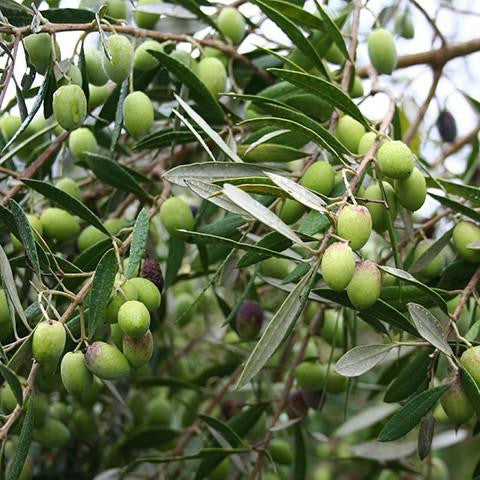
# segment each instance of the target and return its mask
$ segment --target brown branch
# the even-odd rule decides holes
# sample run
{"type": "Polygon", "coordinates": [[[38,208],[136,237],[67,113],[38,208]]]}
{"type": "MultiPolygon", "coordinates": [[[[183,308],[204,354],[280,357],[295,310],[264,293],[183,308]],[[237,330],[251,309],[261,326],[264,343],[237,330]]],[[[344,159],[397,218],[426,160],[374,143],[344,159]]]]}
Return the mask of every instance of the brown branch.
{"type": "Polygon", "coordinates": [[[441,31],[439,29],[434,19],[430,17],[430,16],[427,11],[423,8],[423,6],[418,3],[417,0],[410,0],[410,1],[422,14],[426,19],[440,39],[442,43],[443,46],[447,45],[447,42],[441,31]]]}
{"type": "Polygon", "coordinates": [[[455,321],[457,321],[462,311],[468,300],[475,290],[477,285],[480,280],[480,267],[478,267],[474,274],[465,288],[462,293],[459,303],[456,308],[451,318],[455,321]]]}
{"type": "MultiPolygon", "coordinates": [[[[442,67],[452,59],[472,54],[480,50],[480,38],[477,38],[464,42],[452,44],[440,48],[417,53],[400,56],[397,62],[396,69],[401,69],[423,64],[431,65],[435,69],[442,67]]],[[[360,77],[365,78],[367,77],[370,66],[365,66],[358,69],[357,73],[360,77]]]]}
{"type": "Polygon", "coordinates": [[[0,94],[0,109],[2,105],[10,82],[13,77],[14,71],[15,61],[17,57],[18,46],[20,42],[20,36],[16,35],[15,37],[12,54],[13,59],[11,63],[8,67],[8,71],[0,94]]]}

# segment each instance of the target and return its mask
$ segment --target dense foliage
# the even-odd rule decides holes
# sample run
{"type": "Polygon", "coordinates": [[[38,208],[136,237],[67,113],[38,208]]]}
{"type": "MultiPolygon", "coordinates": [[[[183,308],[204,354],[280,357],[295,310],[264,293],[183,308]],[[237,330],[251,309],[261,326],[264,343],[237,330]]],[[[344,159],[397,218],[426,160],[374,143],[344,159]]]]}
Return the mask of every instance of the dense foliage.
{"type": "MultiPolygon", "coordinates": [[[[436,93],[448,62],[480,50],[478,40],[452,44],[418,1],[382,2],[378,12],[362,1],[253,0],[225,6],[202,0],[183,0],[161,3],[154,0],[82,0],[76,9],[54,0],[23,5],[13,0],[0,1],[1,60],[0,249],[0,477],[7,479],[313,479],[479,479],[477,417],[480,413],[480,303],[479,127],[460,137],[455,118],[436,93]],[[413,113],[401,94],[412,80],[404,68],[419,65],[432,71],[432,81],[413,113]],[[418,17],[434,34],[431,49],[404,56],[397,46],[416,41],[418,17]],[[382,101],[384,113],[372,120],[364,103],[382,101]],[[456,173],[446,167],[446,160],[458,152],[456,173]],[[362,47],[370,64],[356,62],[362,47]]],[[[480,103],[463,92],[473,112],[480,113],[480,103]]]]}

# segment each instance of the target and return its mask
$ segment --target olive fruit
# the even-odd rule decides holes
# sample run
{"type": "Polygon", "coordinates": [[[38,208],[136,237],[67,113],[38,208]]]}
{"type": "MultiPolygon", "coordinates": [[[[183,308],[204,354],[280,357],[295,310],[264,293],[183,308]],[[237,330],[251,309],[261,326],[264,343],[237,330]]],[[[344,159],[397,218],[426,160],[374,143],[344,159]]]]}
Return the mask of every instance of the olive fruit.
{"type": "Polygon", "coordinates": [[[395,43],[392,34],[388,31],[384,29],[376,29],[368,35],[368,50],[370,61],[377,71],[378,73],[391,74],[396,66],[397,60],[397,53],[395,43]]]}
{"type": "Polygon", "coordinates": [[[347,293],[350,301],[356,309],[361,310],[369,308],[376,302],[380,295],[382,278],[381,273],[376,264],[369,260],[368,260],[357,263],[353,276],[347,288],[347,293]]]}
{"type": "Polygon", "coordinates": [[[86,365],[83,353],[79,351],[75,352],[68,352],[63,356],[60,367],[60,371],[62,382],[68,393],[76,396],[80,396],[90,387],[93,380],[93,377],[86,365]]]}
{"type": "Polygon", "coordinates": [[[338,121],[336,129],[336,136],[338,139],[347,149],[353,153],[357,153],[360,140],[365,133],[365,129],[363,125],[359,122],[353,118],[347,115],[343,115],[338,121]]]}
{"type": "Polygon", "coordinates": [[[74,157],[78,160],[86,160],[86,152],[94,153],[98,152],[99,148],[98,144],[96,140],[95,136],[90,129],[83,127],[75,130],[70,133],[69,140],[69,148],[74,157]]]}
{"type": "Polygon", "coordinates": [[[305,402],[301,391],[294,391],[296,392],[291,392],[287,399],[285,406],[285,410],[287,414],[290,419],[302,418],[305,417],[308,412],[308,407],[305,402]]]}
{"type": "Polygon", "coordinates": [[[250,340],[255,339],[259,334],[262,327],[263,319],[263,311],[260,305],[256,301],[248,300],[242,302],[236,315],[235,322],[235,328],[238,334],[241,339],[250,340]]]}
{"type": "Polygon", "coordinates": [[[110,338],[113,343],[117,348],[121,350],[123,347],[123,336],[124,336],[123,332],[118,324],[119,323],[111,323],[110,326],[110,338]]]}
{"type": "Polygon", "coordinates": [[[137,368],[147,363],[151,358],[153,351],[153,337],[149,329],[143,336],[136,338],[126,335],[123,336],[123,342],[122,349],[123,353],[132,367],[137,368]]]}
{"type": "Polygon", "coordinates": [[[8,303],[5,291],[4,289],[0,289],[0,324],[10,322],[10,318],[9,311],[8,303]]]}
{"type": "Polygon", "coordinates": [[[370,213],[366,207],[358,205],[347,205],[339,212],[337,219],[337,234],[346,240],[349,240],[351,248],[357,250],[363,247],[370,237],[372,229],[372,221],[370,213]]]}
{"type": "Polygon", "coordinates": [[[461,357],[460,361],[466,371],[470,374],[477,385],[480,385],[480,346],[477,346],[466,349],[461,357]]]}
{"type": "Polygon", "coordinates": [[[82,75],[80,69],[75,64],[70,64],[64,75],[57,83],[58,86],[73,84],[77,85],[81,87],[82,85],[82,75]]]}
{"type": "MultiPolygon", "coordinates": [[[[8,114],[4,114],[0,119],[0,131],[5,142],[9,141],[14,135],[20,127],[22,122],[20,117],[16,115],[8,114]]],[[[22,135],[19,136],[22,137],[22,135]]]]}
{"type": "Polygon", "coordinates": [[[346,388],[348,380],[347,378],[339,375],[331,364],[329,369],[328,364],[316,364],[309,362],[303,362],[297,367],[296,374],[297,382],[303,389],[314,391],[324,389],[329,393],[342,393],[346,388]]]}
{"type": "Polygon", "coordinates": [[[149,132],[152,127],[154,120],[154,114],[152,102],[144,92],[136,91],[129,94],[125,99],[123,104],[124,124],[126,129],[129,134],[136,138],[140,138],[149,132]]]}
{"type": "Polygon", "coordinates": [[[144,261],[142,268],[142,277],[147,279],[151,281],[158,289],[160,293],[162,292],[164,283],[164,279],[159,262],[155,259],[151,257],[147,257],[144,261]]]}
{"type": "Polygon", "coordinates": [[[77,200],[81,200],[81,192],[78,183],[74,180],[70,178],[66,177],[57,181],[55,185],[56,187],[64,192],[77,199],[77,200]]]}
{"type": "Polygon", "coordinates": [[[125,334],[136,338],[144,335],[149,328],[150,324],[150,314],[146,306],[142,303],[136,300],[130,300],[122,304],[118,312],[118,323],[120,327],[125,334]]]}
{"type": "Polygon", "coordinates": [[[290,261],[287,259],[271,257],[265,260],[260,263],[260,273],[265,276],[280,279],[282,279],[286,277],[290,271],[291,265],[290,261]]]}
{"type": "Polygon", "coordinates": [[[362,82],[359,76],[355,75],[353,83],[350,88],[349,92],[351,97],[354,98],[358,98],[363,96],[364,94],[364,90],[362,82]]]}
{"type": "Polygon", "coordinates": [[[158,42],[154,40],[147,40],[136,48],[134,56],[134,67],[139,70],[144,71],[149,71],[154,69],[159,65],[159,61],[152,55],[147,50],[159,51],[163,51],[163,46],[158,42]]]}
{"type": "Polygon", "coordinates": [[[396,140],[383,143],[378,150],[377,155],[377,161],[381,171],[390,178],[397,179],[406,179],[411,175],[414,167],[413,160],[413,155],[409,147],[401,141],[396,140]]]}
{"type": "MultiPolygon", "coordinates": [[[[432,279],[440,275],[445,265],[445,256],[443,252],[439,252],[433,259],[418,272],[419,277],[423,279],[428,280],[432,279]]],[[[415,261],[427,250],[431,247],[434,242],[428,239],[420,241],[416,246],[413,259],[415,261]]]]}
{"type": "Polygon", "coordinates": [[[83,441],[89,443],[95,437],[97,433],[97,429],[92,411],[84,407],[75,406],[72,417],[72,423],[77,437],[83,441]]]}
{"type": "Polygon", "coordinates": [[[60,241],[67,241],[77,236],[80,230],[80,227],[77,219],[68,212],[62,209],[51,207],[43,211],[40,217],[44,232],[49,238],[60,241]]]}
{"type": "Polygon", "coordinates": [[[61,127],[69,131],[79,128],[83,123],[86,117],[87,111],[87,103],[85,95],[82,89],[77,85],[72,84],[59,87],[53,94],[53,111],[55,119],[61,127]]]}
{"type": "Polygon", "coordinates": [[[480,241],[480,228],[474,223],[467,221],[460,221],[454,228],[452,237],[453,239],[453,246],[460,257],[469,262],[474,263],[480,262],[480,249],[474,249],[468,246],[474,243],[480,241]]]}
{"type": "Polygon", "coordinates": [[[132,44],[128,38],[122,35],[114,34],[109,37],[107,43],[111,56],[110,60],[104,52],[103,59],[103,67],[109,78],[117,84],[121,83],[129,76],[132,66],[134,53],[132,44]]]}
{"type": "Polygon", "coordinates": [[[449,419],[457,425],[465,423],[473,416],[474,411],[469,399],[463,388],[460,380],[456,379],[451,385],[449,389],[441,396],[441,403],[442,407],[449,419]]]}
{"type": "Polygon", "coordinates": [[[345,60],[345,58],[343,54],[339,48],[335,43],[332,43],[326,52],[324,58],[329,62],[337,65],[341,65],[345,60]]]}
{"type": "MultiPolygon", "coordinates": [[[[140,28],[151,29],[155,26],[161,15],[153,13],[145,12],[138,10],[135,13],[135,20],[137,24],[140,28]]],[[[137,8],[143,4],[152,3],[157,3],[157,0],[138,0],[137,4],[137,8]]]]}
{"type": "Polygon", "coordinates": [[[89,82],[95,86],[102,86],[106,84],[108,80],[108,77],[103,66],[102,53],[97,49],[93,48],[89,48],[84,51],[85,57],[85,63],[87,75],[89,82]]]}
{"type": "MultiPolygon", "coordinates": [[[[31,214],[26,214],[27,219],[29,223],[33,230],[41,236],[43,233],[43,226],[38,216],[31,214]]],[[[23,246],[20,240],[12,234],[11,235],[12,244],[15,251],[23,250],[23,246]]],[[[1,322],[1,313],[0,315],[0,324],[1,322]]]]}
{"type": "Polygon", "coordinates": [[[299,220],[306,211],[306,207],[298,201],[288,198],[283,201],[279,203],[276,208],[276,212],[280,219],[287,224],[292,224],[299,220]]]}
{"type": "Polygon", "coordinates": [[[325,309],[323,316],[323,323],[321,331],[321,336],[328,344],[339,347],[343,345],[344,341],[344,322],[343,315],[339,311],[332,309],[325,309]]]}
{"type": "MultiPolygon", "coordinates": [[[[97,243],[108,238],[108,235],[103,232],[92,225],[89,225],[81,232],[77,239],[77,248],[81,253],[97,243]]],[[[108,219],[105,223],[105,227],[109,230],[107,226],[108,219]]]]}
{"type": "Polygon", "coordinates": [[[451,143],[455,141],[457,134],[457,127],[455,119],[451,113],[446,110],[442,110],[437,118],[436,125],[441,138],[444,142],[451,143]]]}
{"type": "Polygon", "coordinates": [[[333,189],[335,176],[335,171],[329,163],[325,161],[317,161],[307,168],[302,177],[300,183],[303,186],[323,195],[329,195],[332,189],[333,189]]]}
{"type": "MultiPolygon", "coordinates": [[[[386,217],[387,211],[390,216],[391,221],[393,222],[397,214],[397,208],[395,192],[392,186],[387,182],[383,182],[383,186],[387,201],[388,209],[381,203],[368,202],[366,205],[370,213],[372,220],[372,228],[379,233],[384,232],[387,228],[387,221],[386,217]]],[[[384,200],[382,191],[380,185],[377,183],[372,183],[366,190],[364,195],[367,200],[384,200]]]]}
{"type": "Polygon", "coordinates": [[[411,175],[405,179],[399,180],[395,183],[395,189],[398,200],[402,206],[411,211],[415,211],[422,207],[426,198],[426,182],[424,177],[418,168],[414,167],[413,168],[411,175]]]}
{"type": "Polygon", "coordinates": [[[146,406],[147,414],[147,419],[150,424],[168,426],[171,424],[172,413],[171,409],[171,405],[169,401],[161,395],[157,395],[149,400],[146,406]]]}
{"type": "MultiPolygon", "coordinates": [[[[38,73],[42,75],[46,73],[51,61],[52,45],[52,39],[48,33],[44,32],[42,33],[32,34],[25,37],[23,41],[24,43],[25,49],[28,55],[29,61],[35,68],[38,73]]],[[[60,61],[60,51],[58,46],[55,42],[56,59],[60,61]]]]}
{"type": "Polygon", "coordinates": [[[374,132],[370,131],[362,135],[358,144],[357,152],[361,155],[364,155],[369,151],[378,135],[374,132]]]}
{"type": "Polygon", "coordinates": [[[8,415],[15,409],[17,405],[17,401],[14,393],[9,384],[5,382],[0,389],[0,407],[3,413],[8,415]]]}
{"type": "Polygon", "coordinates": [[[270,443],[268,447],[268,451],[273,461],[281,465],[290,465],[293,461],[293,454],[292,449],[289,443],[282,439],[273,439],[270,443]]]}
{"type": "Polygon", "coordinates": [[[225,90],[227,85],[227,73],[223,64],[219,59],[212,57],[203,58],[198,64],[197,69],[197,75],[211,93],[215,95],[225,90]]]}
{"type": "Polygon", "coordinates": [[[171,236],[181,238],[185,235],[178,231],[179,229],[192,230],[194,226],[194,218],[191,210],[188,204],[180,198],[176,197],[170,197],[161,206],[159,214],[162,224],[171,236]]]}
{"type": "Polygon", "coordinates": [[[245,33],[245,20],[243,16],[236,8],[230,7],[224,7],[221,11],[218,17],[217,24],[219,31],[234,44],[239,44],[243,38],[245,33]]]}
{"type": "Polygon", "coordinates": [[[217,49],[212,47],[207,46],[203,48],[203,51],[204,57],[213,57],[218,59],[221,61],[225,68],[227,68],[228,62],[228,58],[223,51],[217,49]]]}
{"type": "Polygon", "coordinates": [[[126,19],[127,15],[127,4],[129,3],[124,0],[107,0],[106,4],[107,6],[107,15],[115,19],[126,19]]]}
{"type": "Polygon", "coordinates": [[[45,447],[56,448],[64,447],[70,441],[70,430],[61,422],[53,418],[47,418],[42,426],[33,430],[33,440],[45,447]]]}
{"type": "Polygon", "coordinates": [[[133,285],[136,289],[138,294],[138,300],[145,305],[150,313],[154,312],[159,308],[161,300],[161,296],[160,292],[154,283],[147,279],[139,277],[131,278],[128,282],[133,285]]]}
{"type": "Polygon", "coordinates": [[[404,12],[404,13],[397,16],[395,20],[395,31],[401,36],[406,39],[410,39],[414,38],[415,32],[415,28],[411,16],[408,12],[404,12]]]}
{"type": "Polygon", "coordinates": [[[325,396],[322,390],[311,391],[307,390],[302,390],[301,393],[305,403],[308,407],[312,409],[317,410],[324,404],[325,396]]]}
{"type": "Polygon", "coordinates": [[[61,322],[48,320],[41,322],[35,328],[32,341],[32,349],[33,355],[36,361],[41,364],[53,364],[57,362],[62,354],[65,347],[66,339],[66,333],[65,328],[61,322]]]}
{"type": "Polygon", "coordinates": [[[175,315],[177,322],[180,327],[186,325],[192,320],[193,316],[193,310],[191,307],[194,301],[194,297],[190,294],[185,292],[183,292],[175,296],[175,315]]]}
{"type": "Polygon", "coordinates": [[[52,418],[65,422],[69,419],[70,415],[68,406],[64,403],[60,401],[55,401],[50,405],[49,409],[49,413],[52,418]]]}
{"type": "Polygon", "coordinates": [[[329,246],[324,253],[321,263],[321,269],[323,278],[327,285],[333,290],[338,292],[344,290],[351,280],[355,269],[355,262],[352,250],[347,243],[337,242],[329,246]]]}
{"type": "Polygon", "coordinates": [[[108,380],[115,380],[127,376],[130,370],[129,364],[122,352],[115,347],[107,343],[100,341],[96,341],[88,347],[84,355],[86,364],[89,370],[95,375],[101,379],[108,380]]]}
{"type": "Polygon", "coordinates": [[[97,107],[101,105],[106,101],[109,96],[110,92],[109,87],[106,85],[97,86],[90,83],[89,88],[88,110],[93,111],[97,107]]]}
{"type": "Polygon", "coordinates": [[[227,480],[228,477],[230,472],[230,462],[229,457],[225,458],[210,472],[208,476],[208,480],[227,480]]]}

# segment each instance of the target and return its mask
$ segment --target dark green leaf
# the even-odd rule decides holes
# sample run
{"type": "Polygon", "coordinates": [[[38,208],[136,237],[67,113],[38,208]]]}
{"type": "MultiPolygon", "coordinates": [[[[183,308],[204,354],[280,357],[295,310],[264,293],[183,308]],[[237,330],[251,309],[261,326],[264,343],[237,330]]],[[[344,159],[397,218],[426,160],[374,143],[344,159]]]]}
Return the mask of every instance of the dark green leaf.
{"type": "Polygon", "coordinates": [[[133,146],[133,150],[148,149],[163,148],[172,145],[172,144],[179,145],[191,142],[195,139],[194,135],[187,129],[165,129],[151,134],[144,137],[133,146]]]}
{"type": "Polygon", "coordinates": [[[480,213],[473,209],[463,204],[449,198],[435,194],[429,191],[428,193],[431,197],[435,199],[443,205],[476,221],[476,222],[480,222],[480,213]]]}
{"type": "Polygon", "coordinates": [[[317,8],[324,23],[327,32],[332,40],[343,54],[347,58],[349,58],[349,54],[347,49],[342,35],[338,27],[335,22],[331,19],[321,4],[316,0],[315,3],[317,8]]]}
{"type": "Polygon", "coordinates": [[[185,243],[182,239],[174,237],[170,237],[168,245],[168,250],[169,254],[167,260],[165,278],[165,288],[171,287],[175,281],[178,271],[181,266],[182,262],[185,252],[185,243]]]}
{"type": "Polygon", "coordinates": [[[300,424],[296,424],[294,427],[294,432],[295,446],[293,467],[294,477],[292,477],[296,480],[303,480],[306,478],[307,466],[307,454],[304,436],[303,435],[302,428],[300,424]]]}
{"type": "Polygon", "coordinates": [[[230,446],[236,446],[242,444],[242,440],[234,430],[226,423],[213,417],[206,415],[199,414],[199,418],[202,420],[212,428],[220,433],[230,446]]]}
{"type": "Polygon", "coordinates": [[[130,249],[128,265],[126,273],[126,278],[131,278],[137,275],[139,266],[144,255],[148,237],[149,221],[147,210],[143,209],[138,215],[134,226],[132,242],[130,249]]]}
{"type": "Polygon", "coordinates": [[[90,95],[89,86],[89,82],[84,51],[84,42],[82,42],[78,61],[78,67],[80,70],[82,77],[82,89],[85,95],[87,102],[87,106],[89,99],[90,95]]]}
{"type": "Polygon", "coordinates": [[[73,24],[90,23],[95,19],[95,15],[92,11],[84,9],[74,8],[49,8],[51,9],[41,11],[42,16],[46,18],[53,23],[75,23],[73,24]]]}
{"type": "Polygon", "coordinates": [[[443,394],[449,387],[449,385],[442,385],[420,393],[408,401],[390,418],[382,429],[377,439],[382,442],[387,442],[395,440],[405,435],[415,427],[420,421],[431,409],[443,394]]]}
{"type": "MultiPolygon", "coordinates": [[[[277,232],[268,232],[262,239],[257,242],[256,246],[266,248],[271,251],[277,252],[281,252],[291,246],[291,241],[287,239],[282,235],[277,232]]],[[[253,252],[248,252],[241,258],[237,264],[237,268],[244,268],[267,258],[271,255],[251,251],[253,252]]]]}
{"type": "Polygon", "coordinates": [[[102,323],[104,319],[105,313],[111,294],[114,284],[115,278],[118,268],[117,260],[114,249],[111,249],[104,254],[96,269],[89,297],[88,308],[89,306],[88,319],[88,334],[90,339],[94,336],[98,328],[102,323]]]}
{"type": "Polygon", "coordinates": [[[129,81],[128,76],[123,82],[121,86],[120,92],[115,115],[115,119],[114,126],[112,132],[110,148],[110,153],[111,157],[113,157],[123,124],[123,107],[124,101],[128,93],[129,81]]]}
{"type": "Polygon", "coordinates": [[[178,431],[164,426],[147,426],[135,429],[128,433],[126,437],[121,441],[121,445],[123,448],[130,449],[158,448],[162,448],[162,444],[166,448],[168,448],[169,442],[175,438],[178,434],[178,431]]]}
{"type": "Polygon", "coordinates": [[[301,25],[305,27],[321,31],[326,32],[326,28],[324,22],[317,16],[310,13],[294,3],[282,0],[264,0],[264,2],[281,13],[286,17],[297,24],[301,25]]]}
{"type": "Polygon", "coordinates": [[[464,388],[470,400],[470,404],[471,404],[478,418],[480,418],[480,391],[479,387],[476,382],[470,374],[465,368],[461,367],[461,381],[464,388]]]}
{"type": "Polygon", "coordinates": [[[453,228],[443,234],[441,237],[434,241],[432,245],[420,255],[420,257],[415,260],[409,269],[411,273],[417,273],[425,267],[447,246],[450,241],[453,232],[453,228]]]}

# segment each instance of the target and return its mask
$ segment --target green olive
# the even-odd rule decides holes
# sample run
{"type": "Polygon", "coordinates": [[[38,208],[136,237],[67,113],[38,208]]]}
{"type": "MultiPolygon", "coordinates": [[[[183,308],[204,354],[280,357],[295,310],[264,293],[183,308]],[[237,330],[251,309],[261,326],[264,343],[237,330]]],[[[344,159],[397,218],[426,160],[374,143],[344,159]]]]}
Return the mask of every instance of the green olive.
{"type": "Polygon", "coordinates": [[[142,303],[136,300],[130,300],[122,304],[118,312],[118,323],[122,330],[125,334],[135,338],[143,336],[150,327],[150,314],[146,306],[142,303]]]}
{"type": "Polygon", "coordinates": [[[75,217],[66,211],[55,207],[51,207],[44,210],[41,215],[40,218],[45,234],[50,238],[60,241],[67,241],[77,236],[80,230],[79,224],[75,217]]]}
{"type": "Polygon", "coordinates": [[[125,127],[129,134],[136,138],[140,138],[147,134],[151,130],[154,120],[154,114],[152,102],[148,96],[142,92],[137,91],[129,94],[125,99],[123,104],[124,122],[125,127]]]}
{"type": "Polygon", "coordinates": [[[403,180],[398,180],[395,184],[396,195],[401,205],[411,211],[415,211],[422,207],[425,201],[427,192],[426,181],[424,177],[418,168],[414,167],[410,176],[403,180]]]}
{"type": "MultiPolygon", "coordinates": [[[[42,75],[46,73],[51,61],[52,45],[52,39],[49,33],[44,32],[42,33],[32,34],[25,37],[23,41],[30,62],[38,73],[42,75]]],[[[60,50],[57,44],[55,42],[56,60],[60,61],[60,50]]]]}
{"type": "Polygon", "coordinates": [[[383,143],[378,150],[377,155],[377,160],[381,171],[386,175],[391,178],[399,180],[404,180],[411,176],[414,167],[413,160],[413,155],[409,147],[401,141],[396,140],[383,143]]]}
{"type": "MultiPolygon", "coordinates": [[[[366,205],[370,213],[372,220],[372,228],[379,233],[384,232],[387,228],[387,223],[386,214],[389,213],[392,224],[395,219],[397,214],[397,203],[393,187],[387,182],[383,182],[383,187],[387,198],[388,210],[386,208],[383,204],[374,202],[368,202],[366,205]]],[[[369,200],[384,200],[382,191],[380,185],[377,183],[372,183],[366,190],[364,196],[369,200]]]]}
{"type": "Polygon", "coordinates": [[[243,16],[236,8],[230,7],[224,7],[218,16],[217,25],[221,33],[230,40],[235,45],[240,43],[244,36],[246,23],[243,16]]]}
{"type": "Polygon", "coordinates": [[[134,67],[139,70],[144,71],[149,71],[155,69],[159,65],[159,61],[152,55],[147,51],[149,50],[163,52],[163,46],[159,42],[152,40],[147,40],[136,48],[134,58],[134,67]]]}
{"type": "Polygon", "coordinates": [[[374,66],[378,73],[391,74],[396,66],[397,60],[397,53],[394,39],[392,35],[389,31],[380,28],[375,30],[368,35],[368,51],[371,63],[374,66]]]}
{"type": "Polygon", "coordinates": [[[352,250],[346,243],[340,242],[336,242],[329,246],[324,253],[322,258],[321,267],[323,279],[331,289],[338,292],[344,290],[350,282],[354,273],[355,267],[355,262],[352,250]]]}
{"type": "Polygon", "coordinates": [[[161,299],[161,295],[159,290],[154,283],[147,279],[139,277],[131,278],[128,282],[132,284],[136,288],[138,295],[138,300],[146,306],[148,310],[152,313],[156,311],[160,307],[161,299]]]}
{"type": "Polygon", "coordinates": [[[273,461],[281,465],[290,465],[293,461],[293,453],[291,445],[286,441],[282,439],[273,439],[270,443],[268,449],[273,461]]]}
{"type": "Polygon", "coordinates": [[[480,248],[471,248],[471,245],[480,241],[480,228],[474,223],[467,221],[461,221],[454,228],[452,237],[453,239],[453,245],[459,256],[465,260],[472,263],[476,263],[480,262],[480,248]]]}
{"type": "Polygon", "coordinates": [[[57,321],[43,321],[37,325],[33,333],[32,348],[33,355],[36,361],[41,364],[53,364],[57,362],[62,354],[65,347],[66,339],[66,333],[64,325],[57,321]]]}
{"type": "Polygon", "coordinates": [[[126,36],[115,34],[109,37],[107,43],[111,58],[107,57],[104,53],[103,60],[103,67],[109,78],[114,82],[118,84],[122,83],[127,78],[131,71],[134,53],[132,44],[126,36]]]}
{"type": "Polygon", "coordinates": [[[57,181],[55,185],[56,187],[64,192],[77,199],[77,200],[81,200],[81,193],[80,188],[77,182],[70,178],[64,178],[57,181]]]}
{"type": "Polygon", "coordinates": [[[380,295],[382,277],[380,271],[375,263],[367,259],[366,261],[358,262],[351,280],[347,287],[347,292],[349,299],[355,308],[359,310],[363,310],[369,308],[376,302],[380,295]]]}
{"type": "Polygon", "coordinates": [[[336,136],[341,143],[349,150],[353,153],[358,153],[358,148],[360,140],[365,133],[365,129],[363,125],[352,117],[345,115],[339,119],[336,130],[336,136]]]}
{"type": "Polygon", "coordinates": [[[129,364],[122,352],[115,347],[107,343],[99,341],[96,341],[89,346],[84,354],[87,367],[92,373],[101,379],[108,380],[115,380],[127,376],[130,370],[129,364]]]}
{"type": "Polygon", "coordinates": [[[83,123],[87,114],[87,103],[85,95],[82,89],[77,85],[70,85],[62,86],[57,89],[53,96],[53,111],[55,119],[61,127],[69,131],[79,128],[83,123]]]}
{"type": "Polygon", "coordinates": [[[352,249],[357,250],[363,247],[370,237],[372,229],[372,219],[369,211],[366,207],[358,205],[347,205],[339,212],[337,219],[337,234],[341,237],[349,241],[352,249]]]}
{"type": "Polygon", "coordinates": [[[189,205],[181,199],[177,197],[169,197],[162,205],[159,214],[162,224],[171,236],[181,238],[186,236],[177,230],[181,229],[188,230],[193,230],[194,224],[194,218],[189,205]]]}
{"type": "MultiPolygon", "coordinates": [[[[433,259],[418,272],[419,277],[428,280],[432,279],[440,275],[445,266],[445,256],[443,252],[439,252],[433,259]]],[[[414,261],[418,259],[423,253],[431,247],[434,242],[431,240],[423,240],[417,244],[414,254],[414,261]]]]}
{"type": "Polygon", "coordinates": [[[325,161],[317,161],[307,168],[302,177],[300,183],[303,186],[312,190],[317,193],[324,195],[329,195],[333,188],[335,176],[335,171],[329,163],[325,161]]]}
{"type": "Polygon", "coordinates": [[[214,96],[221,92],[225,91],[227,84],[227,73],[223,64],[218,58],[208,57],[203,59],[198,63],[197,70],[197,75],[207,88],[214,96]]]}
{"type": "Polygon", "coordinates": [[[102,56],[101,52],[97,49],[93,48],[89,48],[84,51],[85,57],[85,62],[87,74],[90,83],[96,86],[102,86],[106,84],[108,80],[108,77],[103,66],[102,60],[102,56]]]}
{"type": "MultiPolygon", "coordinates": [[[[135,20],[137,24],[140,28],[151,29],[155,26],[161,15],[153,13],[145,12],[138,10],[135,13],[135,20]]],[[[137,4],[137,8],[144,4],[153,3],[158,3],[158,0],[138,0],[137,4]]]]}
{"type": "Polygon", "coordinates": [[[88,369],[85,362],[84,355],[79,351],[75,352],[67,352],[62,359],[60,369],[62,381],[63,384],[68,393],[76,396],[80,396],[90,387],[93,380],[93,377],[91,373],[88,369]]]}
{"type": "Polygon", "coordinates": [[[70,133],[69,140],[69,148],[73,155],[77,160],[86,160],[86,152],[95,153],[99,151],[99,147],[94,134],[90,129],[83,127],[75,130],[70,133]]]}
{"type": "Polygon", "coordinates": [[[66,446],[70,439],[70,430],[61,422],[52,418],[47,418],[42,427],[33,429],[33,439],[42,446],[52,448],[60,448],[66,446]]]}
{"type": "Polygon", "coordinates": [[[148,329],[144,335],[136,338],[126,335],[123,336],[123,340],[122,351],[132,367],[138,368],[147,363],[151,358],[153,351],[153,338],[151,333],[148,329]]]}

